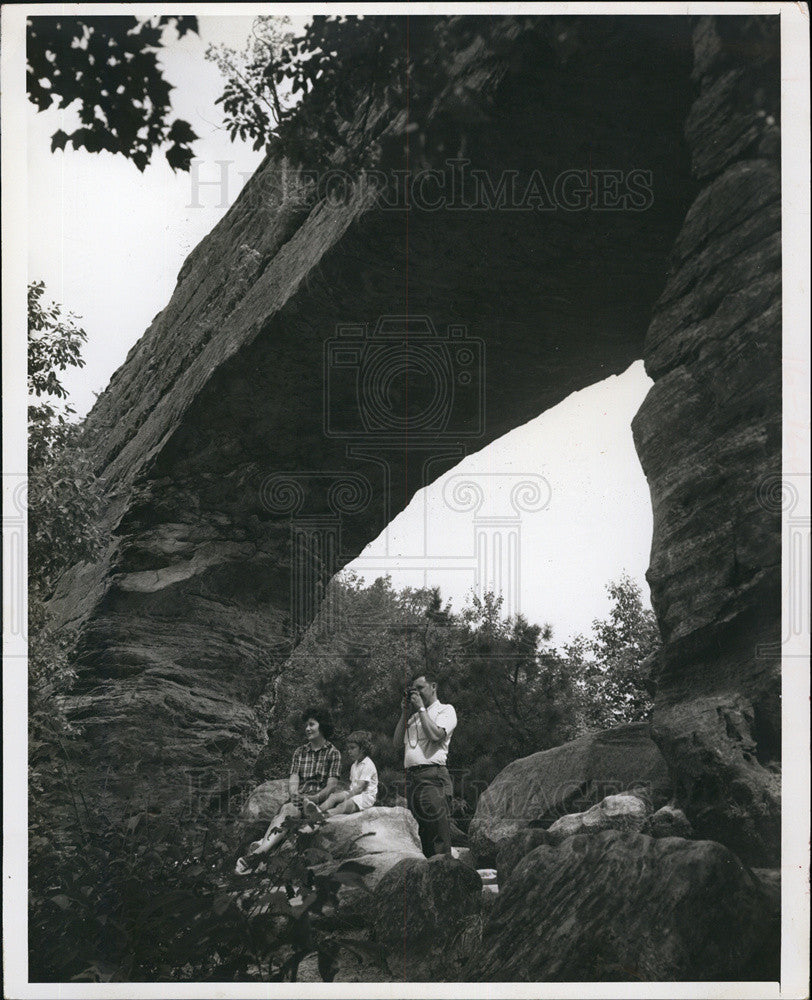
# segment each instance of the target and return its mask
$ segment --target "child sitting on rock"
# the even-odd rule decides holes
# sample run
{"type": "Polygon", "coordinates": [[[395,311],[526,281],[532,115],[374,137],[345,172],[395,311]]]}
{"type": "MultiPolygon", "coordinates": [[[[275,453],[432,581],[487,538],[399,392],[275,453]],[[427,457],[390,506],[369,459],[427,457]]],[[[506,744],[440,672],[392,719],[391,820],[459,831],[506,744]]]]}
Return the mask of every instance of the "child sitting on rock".
{"type": "Polygon", "coordinates": [[[355,731],[347,737],[347,752],[353,762],[350,769],[350,786],[348,790],[334,792],[322,803],[320,812],[327,818],[344,814],[349,814],[371,808],[374,804],[377,796],[378,786],[377,770],[370,757],[372,749],[372,735],[367,731],[355,731]]]}

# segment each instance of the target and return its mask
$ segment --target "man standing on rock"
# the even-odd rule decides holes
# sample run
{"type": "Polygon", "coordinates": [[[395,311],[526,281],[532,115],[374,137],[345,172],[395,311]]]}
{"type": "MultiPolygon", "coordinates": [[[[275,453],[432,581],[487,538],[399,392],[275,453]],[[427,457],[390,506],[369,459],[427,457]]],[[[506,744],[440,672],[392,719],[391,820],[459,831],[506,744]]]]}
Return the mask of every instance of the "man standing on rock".
{"type": "Polygon", "coordinates": [[[450,739],[458,720],[453,705],[440,703],[437,696],[437,678],[432,672],[426,672],[414,678],[406,691],[405,702],[393,736],[393,744],[396,749],[404,747],[404,763],[406,778],[406,795],[409,808],[417,820],[423,853],[428,857],[438,853],[451,854],[451,845],[449,800],[452,796],[453,786],[446,765],[450,739]]]}

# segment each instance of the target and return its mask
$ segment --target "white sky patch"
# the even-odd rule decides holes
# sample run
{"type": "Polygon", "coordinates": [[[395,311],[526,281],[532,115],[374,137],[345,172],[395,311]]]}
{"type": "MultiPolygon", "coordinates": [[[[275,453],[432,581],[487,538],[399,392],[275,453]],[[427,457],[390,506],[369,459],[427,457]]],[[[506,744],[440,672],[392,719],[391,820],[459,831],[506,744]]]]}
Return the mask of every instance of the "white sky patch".
{"type": "Polygon", "coordinates": [[[568,396],[564,401],[462,461],[458,466],[415,496],[412,501],[349,567],[369,582],[388,573],[394,586],[438,586],[459,610],[474,586],[482,557],[474,547],[477,528],[488,538],[515,533],[518,548],[511,557],[502,543],[502,566],[486,568],[486,580],[500,582],[506,608],[521,612],[533,622],[548,622],[554,626],[554,642],[559,645],[579,632],[589,632],[593,618],[605,616],[610,606],[605,584],[626,572],[640,584],[647,604],[649,597],[644,575],[648,564],[652,529],[652,514],[648,488],[632,439],[631,421],[652,384],[639,360],[625,372],[568,396]],[[517,510],[511,502],[511,491],[524,481],[538,487],[549,501],[542,509],[517,510]],[[455,510],[450,499],[455,482],[473,482],[483,490],[479,510],[455,510]],[[509,579],[518,577],[518,593],[514,599],[509,592],[509,579]]]}
{"type": "Polygon", "coordinates": [[[232,142],[224,127],[221,106],[214,104],[225,83],[217,67],[203,57],[209,43],[224,43],[239,51],[247,40],[254,17],[200,17],[200,36],[191,32],[162,49],[159,58],[166,79],[175,86],[171,96],[174,115],[188,121],[201,139],[192,146],[198,162],[191,173],[173,172],[160,151],[142,174],[124,157],[105,152],[94,154],[68,146],[64,152],[50,152],[50,137],[59,127],[71,132],[79,123],[75,110],[37,112],[33,104],[28,104],[29,242],[29,280],[44,279],[47,295],[81,317],[80,324],[88,335],[84,369],[65,372],[64,382],[79,416],[84,416],[156,314],[166,306],[174,289],[178,272],[189,253],[222,217],[265,155],[242,141],[232,142]]]}

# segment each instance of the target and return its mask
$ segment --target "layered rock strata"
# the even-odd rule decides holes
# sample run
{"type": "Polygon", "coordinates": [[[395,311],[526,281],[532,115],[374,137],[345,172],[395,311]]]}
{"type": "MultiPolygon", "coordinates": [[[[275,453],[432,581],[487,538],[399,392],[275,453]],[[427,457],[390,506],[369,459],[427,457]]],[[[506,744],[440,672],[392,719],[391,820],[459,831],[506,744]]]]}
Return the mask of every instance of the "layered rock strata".
{"type": "Polygon", "coordinates": [[[607,830],[596,834],[572,836],[557,847],[541,845],[530,852],[513,868],[484,927],[481,947],[466,972],[471,981],[656,981],[769,980],[778,978],[778,895],[719,843],[674,838],[653,839],[643,834],[607,830]]]}
{"type": "Polygon", "coordinates": [[[781,379],[781,195],[779,149],[778,18],[700,18],[694,25],[694,80],[699,92],[686,122],[686,135],[700,189],[674,245],[666,286],[656,305],[644,348],[646,369],[655,382],[633,423],[636,446],[652,492],[654,533],[648,579],[664,643],[652,730],[674,776],[677,799],[700,835],[722,841],[752,864],[776,864],[780,855],[781,379]]]}

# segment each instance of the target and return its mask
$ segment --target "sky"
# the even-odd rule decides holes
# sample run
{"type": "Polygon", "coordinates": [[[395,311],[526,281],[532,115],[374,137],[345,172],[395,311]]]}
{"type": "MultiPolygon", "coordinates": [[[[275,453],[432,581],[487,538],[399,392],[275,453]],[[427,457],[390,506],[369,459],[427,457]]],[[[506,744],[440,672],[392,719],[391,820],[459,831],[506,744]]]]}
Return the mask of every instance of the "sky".
{"type": "Polygon", "coordinates": [[[29,103],[28,125],[29,231],[29,279],[44,279],[48,295],[79,316],[88,338],[85,369],[66,373],[64,381],[79,417],[85,415],[140,335],[170,298],[181,266],[189,253],[220,219],[264,156],[243,142],[232,143],[222,124],[221,108],[215,104],[224,83],[217,66],[203,58],[208,44],[224,44],[241,49],[249,35],[253,17],[201,17],[200,36],[191,33],[163,49],[160,58],[165,78],[176,87],[172,95],[173,112],[189,121],[201,140],[193,146],[197,158],[190,173],[173,173],[160,152],[142,174],[128,159],[107,153],[91,154],[81,149],[50,153],[50,137],[58,127],[71,132],[76,115],[75,110],[39,112],[29,103]]]}
{"type": "MultiPolygon", "coordinates": [[[[519,546],[511,566],[484,574],[494,589],[505,588],[506,608],[537,622],[550,622],[557,643],[589,630],[592,620],[608,613],[607,583],[625,571],[640,584],[647,603],[648,589],[644,576],[650,549],[652,517],[648,489],[632,443],[630,422],[651,384],[639,361],[623,374],[583,390],[464,461],[452,472],[420,494],[351,567],[369,581],[388,572],[396,585],[438,585],[459,609],[475,584],[477,569],[474,540],[478,519],[508,516],[519,546]],[[479,512],[452,510],[447,479],[465,474],[483,487],[484,500],[479,512]],[[546,502],[541,510],[516,512],[510,504],[510,490],[521,478],[532,483],[546,502]]],[[[156,314],[167,304],[186,256],[221,218],[263,156],[244,143],[231,143],[215,101],[223,87],[218,68],[203,58],[208,43],[224,43],[241,49],[251,28],[252,17],[200,17],[200,37],[190,33],[162,51],[165,78],[174,85],[173,110],[191,123],[198,136],[192,174],[173,173],[160,154],[142,174],[125,158],[79,150],[50,151],[50,136],[58,127],[71,131],[74,111],[40,113],[28,105],[29,280],[45,280],[47,296],[79,316],[87,335],[84,370],[66,372],[64,381],[78,415],[84,416],[156,314]]]]}

